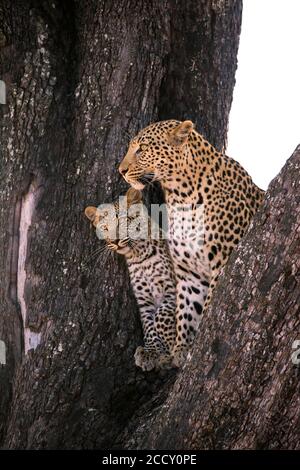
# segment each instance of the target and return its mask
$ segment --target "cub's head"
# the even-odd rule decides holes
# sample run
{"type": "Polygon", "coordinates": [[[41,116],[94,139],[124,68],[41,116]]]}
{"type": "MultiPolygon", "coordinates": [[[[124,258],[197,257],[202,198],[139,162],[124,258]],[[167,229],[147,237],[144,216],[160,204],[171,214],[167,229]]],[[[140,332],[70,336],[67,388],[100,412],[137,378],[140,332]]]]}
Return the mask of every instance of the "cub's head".
{"type": "Polygon", "coordinates": [[[173,173],[174,166],[184,158],[186,146],[194,126],[191,121],[183,121],[170,120],[159,122],[152,124],[140,131],[138,135],[131,141],[127,153],[119,167],[119,171],[127,182],[135,189],[142,190],[146,184],[156,180],[164,181],[171,177],[173,173]]]}
{"type": "Polygon", "coordinates": [[[142,200],[141,192],[130,187],[126,194],[126,197],[109,204],[104,204],[97,207],[90,206],[85,209],[85,215],[93,224],[96,228],[97,235],[100,239],[104,239],[109,249],[123,255],[128,254],[134,247],[136,242],[135,237],[136,233],[134,230],[140,221],[142,209],[140,204],[142,200]],[[135,211],[134,206],[138,208],[135,211]]]}

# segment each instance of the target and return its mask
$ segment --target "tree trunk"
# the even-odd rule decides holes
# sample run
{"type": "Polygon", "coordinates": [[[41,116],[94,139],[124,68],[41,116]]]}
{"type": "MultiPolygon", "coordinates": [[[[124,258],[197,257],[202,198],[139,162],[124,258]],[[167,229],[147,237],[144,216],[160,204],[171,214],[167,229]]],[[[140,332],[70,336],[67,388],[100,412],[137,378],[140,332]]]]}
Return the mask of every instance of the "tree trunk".
{"type": "Polygon", "coordinates": [[[300,449],[300,334],[299,295],[300,265],[299,259],[300,245],[300,207],[299,203],[300,185],[299,175],[300,165],[300,144],[278,176],[270,185],[263,207],[255,217],[248,232],[232,255],[218,283],[211,306],[203,316],[193,348],[191,358],[184,367],[162,408],[156,413],[147,412],[147,430],[143,430],[143,422],[137,420],[122,438],[128,447],[134,448],[175,449],[300,449]]]}
{"type": "Polygon", "coordinates": [[[116,169],[127,147],[128,137],[149,123],[164,118],[192,118],[213,144],[220,148],[225,144],[229,110],[231,104],[241,19],[241,0],[232,0],[136,2],[129,0],[101,1],[0,0],[0,78],[6,83],[7,105],[0,105],[1,126],[0,211],[1,236],[0,243],[0,338],[6,349],[6,361],[0,361],[0,438],[3,446],[10,448],[97,448],[117,445],[119,436],[137,411],[156,406],[164,400],[175,379],[175,372],[145,373],[135,367],[133,357],[136,346],[141,343],[141,331],[135,300],[131,291],[123,259],[88,260],[90,253],[98,244],[82,213],[87,205],[111,201],[126,188],[116,169]]]}

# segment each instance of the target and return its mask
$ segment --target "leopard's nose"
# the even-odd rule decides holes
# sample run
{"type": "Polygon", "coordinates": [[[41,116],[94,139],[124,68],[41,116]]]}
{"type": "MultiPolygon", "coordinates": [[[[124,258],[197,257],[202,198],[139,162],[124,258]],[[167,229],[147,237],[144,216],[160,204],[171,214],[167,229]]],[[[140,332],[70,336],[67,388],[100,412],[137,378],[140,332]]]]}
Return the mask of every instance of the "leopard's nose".
{"type": "Polygon", "coordinates": [[[123,177],[124,176],[125,176],[128,171],[128,168],[125,168],[119,167],[119,171],[123,177]]]}

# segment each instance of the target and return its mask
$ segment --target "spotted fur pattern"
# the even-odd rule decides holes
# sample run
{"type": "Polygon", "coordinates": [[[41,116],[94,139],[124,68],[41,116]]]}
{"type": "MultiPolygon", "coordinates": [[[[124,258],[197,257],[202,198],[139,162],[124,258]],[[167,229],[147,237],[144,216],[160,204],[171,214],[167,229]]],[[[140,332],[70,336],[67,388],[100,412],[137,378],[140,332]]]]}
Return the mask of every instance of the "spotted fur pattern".
{"type": "MultiPolygon", "coordinates": [[[[139,215],[137,211],[133,217],[120,211],[118,201],[110,205],[113,211],[108,211],[108,205],[104,208],[88,207],[85,211],[86,216],[92,221],[94,226],[101,232],[109,249],[125,256],[128,267],[132,287],[139,307],[144,336],[144,347],[139,346],[135,353],[135,362],[137,366],[147,371],[156,368],[165,368],[171,366],[172,358],[171,353],[175,344],[176,330],[175,312],[176,308],[176,283],[174,270],[167,242],[161,236],[157,239],[150,239],[150,235],[145,239],[133,239],[128,236],[121,238],[111,238],[110,229],[114,228],[116,234],[120,233],[120,227],[128,234],[128,226],[139,215]],[[109,216],[109,212],[116,215],[116,217],[109,216]]],[[[141,200],[141,192],[130,189],[127,193],[128,206],[138,205],[141,200]]],[[[147,215],[145,223],[149,225],[150,220],[147,215]]]]}
{"type": "Polygon", "coordinates": [[[177,280],[176,319],[177,328],[176,341],[173,352],[176,365],[182,364],[199,323],[200,316],[210,302],[212,293],[221,269],[227,261],[230,254],[245,232],[253,216],[262,202],[264,194],[253,182],[248,174],[238,162],[219,152],[195,130],[192,122],[169,120],[152,124],[144,129],[131,141],[126,155],[120,165],[119,171],[130,185],[141,191],[146,184],[155,180],[160,181],[165,193],[169,222],[169,244],[177,280]],[[178,228],[180,222],[177,210],[179,206],[189,207],[188,211],[182,216],[185,222],[185,230],[179,233],[178,228]]]}

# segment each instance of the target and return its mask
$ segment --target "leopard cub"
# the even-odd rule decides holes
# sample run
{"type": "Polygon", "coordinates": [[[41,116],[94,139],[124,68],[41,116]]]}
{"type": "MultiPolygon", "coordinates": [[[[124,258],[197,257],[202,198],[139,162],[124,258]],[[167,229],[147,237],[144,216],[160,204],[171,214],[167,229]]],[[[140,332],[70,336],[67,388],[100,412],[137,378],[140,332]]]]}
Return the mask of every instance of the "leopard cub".
{"type": "Polygon", "coordinates": [[[85,209],[85,214],[95,227],[99,237],[104,238],[108,249],[125,256],[132,286],[139,308],[144,336],[144,345],[137,348],[135,354],[135,364],[146,372],[155,368],[165,368],[173,366],[171,352],[174,346],[176,337],[176,322],[175,318],[176,304],[176,283],[172,259],[169,252],[168,242],[161,235],[158,230],[159,237],[151,238],[149,234],[152,220],[147,214],[145,218],[144,228],[147,227],[147,232],[145,238],[133,237],[132,233],[138,224],[138,220],[141,215],[142,206],[141,202],[142,198],[140,191],[130,188],[126,194],[126,206],[123,211],[118,201],[95,208],[90,206],[85,209]]]}

